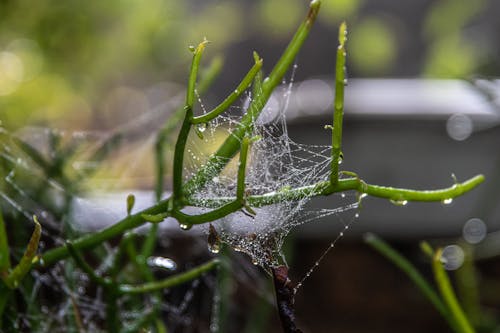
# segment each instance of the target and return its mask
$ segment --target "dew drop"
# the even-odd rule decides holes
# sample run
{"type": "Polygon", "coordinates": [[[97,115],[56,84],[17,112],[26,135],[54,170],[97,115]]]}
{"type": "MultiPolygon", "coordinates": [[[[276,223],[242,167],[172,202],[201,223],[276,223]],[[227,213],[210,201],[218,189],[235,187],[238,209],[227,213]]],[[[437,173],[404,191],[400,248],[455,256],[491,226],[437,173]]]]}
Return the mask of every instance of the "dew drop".
{"type": "Polygon", "coordinates": [[[256,266],[259,264],[258,260],[256,259],[252,259],[252,264],[256,266]]]}
{"type": "Polygon", "coordinates": [[[155,256],[147,258],[147,262],[148,266],[153,267],[162,268],[168,270],[174,270],[178,267],[177,266],[176,262],[169,258],[165,257],[161,257],[155,256]]]}
{"type": "Polygon", "coordinates": [[[188,230],[192,228],[192,225],[190,224],[180,224],[180,228],[183,230],[188,230]]]}
{"type": "Polygon", "coordinates": [[[445,198],[442,202],[444,205],[448,205],[452,203],[453,201],[453,199],[452,198],[448,198],[446,200],[445,198]]]}
{"type": "Polygon", "coordinates": [[[359,213],[357,213],[353,216],[356,218],[359,218],[359,213]]]}
{"type": "Polygon", "coordinates": [[[212,181],[215,183],[219,183],[219,178],[220,177],[216,176],[212,178],[212,181]]]}
{"type": "Polygon", "coordinates": [[[461,267],[463,263],[465,258],[465,254],[463,250],[460,246],[456,245],[450,245],[443,248],[442,255],[441,259],[443,263],[446,270],[455,270],[461,267]]]}
{"type": "Polygon", "coordinates": [[[472,218],[466,222],[463,228],[463,237],[468,243],[472,244],[476,244],[482,241],[486,237],[487,231],[487,227],[485,223],[481,219],[477,218],[472,218]]]}
{"type": "Polygon", "coordinates": [[[344,198],[346,197],[345,193],[341,193],[341,197],[344,198]]]}
{"type": "Polygon", "coordinates": [[[220,251],[220,242],[216,241],[218,242],[210,243],[208,244],[208,248],[210,252],[214,254],[218,254],[220,251]]]}
{"type": "Polygon", "coordinates": [[[390,202],[395,205],[398,206],[406,206],[408,202],[407,200],[392,200],[391,198],[390,202]]]}

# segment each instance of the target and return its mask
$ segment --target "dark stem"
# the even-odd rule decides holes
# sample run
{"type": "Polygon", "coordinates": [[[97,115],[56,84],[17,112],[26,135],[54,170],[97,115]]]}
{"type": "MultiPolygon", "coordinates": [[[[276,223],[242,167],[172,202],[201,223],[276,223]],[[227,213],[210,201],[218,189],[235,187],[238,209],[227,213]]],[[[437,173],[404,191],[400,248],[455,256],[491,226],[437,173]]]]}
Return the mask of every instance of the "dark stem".
{"type": "Polygon", "coordinates": [[[295,325],[294,300],[294,289],[291,281],[288,277],[288,269],[285,265],[271,268],[272,272],[278,311],[283,330],[286,333],[301,333],[302,331],[295,325]]]}

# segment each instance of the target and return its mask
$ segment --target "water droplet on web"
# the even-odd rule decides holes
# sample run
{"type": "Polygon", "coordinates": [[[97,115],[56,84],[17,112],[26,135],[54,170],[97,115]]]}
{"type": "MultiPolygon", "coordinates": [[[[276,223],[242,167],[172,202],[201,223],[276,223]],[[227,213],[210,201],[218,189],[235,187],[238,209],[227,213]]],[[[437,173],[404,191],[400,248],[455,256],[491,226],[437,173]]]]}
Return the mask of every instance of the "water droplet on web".
{"type": "Polygon", "coordinates": [[[406,206],[408,202],[407,200],[392,200],[391,198],[390,202],[395,205],[398,206],[406,206]]]}
{"type": "Polygon", "coordinates": [[[449,117],[446,123],[446,129],[449,136],[453,139],[458,141],[462,141],[467,139],[472,133],[474,129],[474,125],[471,118],[467,115],[458,113],[459,114],[454,114],[449,117]]]}
{"type": "Polygon", "coordinates": [[[210,252],[214,254],[218,254],[219,253],[221,248],[220,244],[221,243],[217,241],[213,243],[208,243],[208,248],[210,252]]]}
{"type": "Polygon", "coordinates": [[[346,197],[345,193],[341,193],[341,197],[344,198],[346,197]]]}
{"type": "Polygon", "coordinates": [[[486,237],[487,231],[487,227],[484,221],[478,218],[472,218],[466,222],[463,228],[463,237],[468,243],[472,244],[476,244],[482,241],[486,237]]]}
{"type": "Polygon", "coordinates": [[[356,218],[359,218],[359,213],[357,213],[353,216],[356,218]]]}
{"type": "Polygon", "coordinates": [[[212,178],[212,181],[215,183],[219,183],[219,178],[220,177],[216,176],[212,178]]]}
{"type": "Polygon", "coordinates": [[[449,205],[453,202],[453,198],[446,198],[448,199],[445,199],[441,202],[445,205],[449,205]]]}
{"type": "Polygon", "coordinates": [[[188,230],[192,228],[192,225],[190,224],[181,224],[179,225],[182,230],[188,230]]]}
{"type": "Polygon", "coordinates": [[[456,245],[449,245],[444,248],[442,252],[441,259],[443,263],[446,270],[455,270],[461,267],[463,263],[465,258],[465,254],[463,250],[460,246],[456,245]]]}
{"type": "Polygon", "coordinates": [[[256,266],[260,264],[259,263],[257,259],[252,259],[252,264],[256,266]]]}
{"type": "Polygon", "coordinates": [[[202,123],[197,126],[197,130],[202,133],[207,129],[207,125],[206,123],[202,123]]]}
{"type": "Polygon", "coordinates": [[[147,262],[148,266],[161,268],[169,270],[175,270],[177,267],[176,263],[172,259],[165,257],[151,256],[153,257],[148,257],[147,262]]]}

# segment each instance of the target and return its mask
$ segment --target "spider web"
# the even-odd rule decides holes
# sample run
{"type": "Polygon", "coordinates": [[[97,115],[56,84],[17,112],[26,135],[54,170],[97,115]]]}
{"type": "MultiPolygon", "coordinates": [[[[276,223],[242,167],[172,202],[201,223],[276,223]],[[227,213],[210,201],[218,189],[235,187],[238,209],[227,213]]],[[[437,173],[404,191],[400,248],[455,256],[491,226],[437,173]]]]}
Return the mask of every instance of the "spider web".
{"type": "MultiPolygon", "coordinates": [[[[277,89],[257,119],[254,119],[251,136],[261,138],[250,145],[245,182],[245,195],[259,195],[278,192],[312,185],[330,179],[331,147],[326,145],[305,145],[293,141],[288,134],[286,119],[286,111],[292,91],[293,81],[297,65],[294,65],[290,80],[277,89]]],[[[269,272],[269,268],[287,264],[282,249],[287,235],[299,226],[323,219],[340,225],[338,236],[326,251],[330,250],[358,216],[357,211],[359,199],[354,193],[332,195],[333,208],[311,209],[307,207],[312,198],[308,197],[295,200],[288,200],[261,208],[255,208],[253,214],[244,209],[212,223],[221,241],[228,244],[235,250],[248,254],[254,264],[260,266],[269,272]]],[[[185,171],[186,180],[193,176],[199,168],[204,166],[212,155],[211,147],[217,147],[225,136],[235,128],[252,101],[251,93],[247,93],[240,106],[233,106],[227,114],[197,129],[203,134],[203,140],[192,134],[190,138],[185,171]]],[[[236,194],[238,158],[236,155],[227,165],[221,174],[213,173],[209,182],[194,195],[195,202],[203,207],[204,203],[212,203],[219,198],[234,198],[236,194]]],[[[198,95],[198,100],[203,113],[206,113],[206,105],[198,95]]],[[[319,265],[318,261],[307,275],[319,265]]]]}

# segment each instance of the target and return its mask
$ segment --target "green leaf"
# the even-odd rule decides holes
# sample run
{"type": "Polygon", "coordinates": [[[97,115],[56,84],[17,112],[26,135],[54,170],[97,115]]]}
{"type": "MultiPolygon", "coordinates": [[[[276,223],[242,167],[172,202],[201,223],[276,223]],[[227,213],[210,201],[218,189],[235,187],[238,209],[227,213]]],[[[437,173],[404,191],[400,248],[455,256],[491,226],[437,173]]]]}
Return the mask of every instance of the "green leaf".
{"type": "Polygon", "coordinates": [[[41,226],[36,217],[37,216],[33,216],[33,220],[35,224],[35,228],[33,232],[25,252],[23,256],[18,264],[12,271],[9,275],[4,282],[12,289],[17,288],[20,282],[24,277],[30,270],[35,258],[38,247],[41,234],[41,226]]]}
{"type": "Polygon", "coordinates": [[[10,259],[10,255],[6,230],[5,226],[1,209],[0,210],[0,275],[3,275],[3,273],[8,271],[9,270],[11,266],[10,259]]]}

